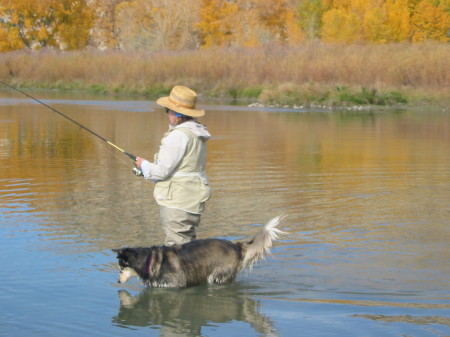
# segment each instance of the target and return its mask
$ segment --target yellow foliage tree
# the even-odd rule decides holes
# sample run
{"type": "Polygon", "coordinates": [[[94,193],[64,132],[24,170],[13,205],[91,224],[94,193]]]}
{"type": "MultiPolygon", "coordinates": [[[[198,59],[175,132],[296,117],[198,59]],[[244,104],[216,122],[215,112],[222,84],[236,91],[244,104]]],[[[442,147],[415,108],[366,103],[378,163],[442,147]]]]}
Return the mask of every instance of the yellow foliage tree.
{"type": "Polygon", "coordinates": [[[255,0],[254,2],[258,13],[259,21],[266,27],[275,35],[276,39],[282,42],[286,41],[288,39],[288,35],[286,23],[289,22],[290,15],[290,10],[289,5],[287,0],[255,0]]]}
{"type": "Polygon", "coordinates": [[[386,19],[385,10],[384,6],[380,7],[374,7],[369,10],[368,9],[364,15],[363,22],[363,40],[372,43],[385,43],[389,42],[390,38],[389,33],[389,28],[386,23],[386,19]]]}
{"type": "Polygon", "coordinates": [[[206,47],[227,45],[233,40],[234,32],[232,23],[233,21],[233,16],[239,11],[239,6],[235,3],[230,1],[216,0],[202,0],[202,5],[200,11],[200,22],[196,25],[199,28],[203,46],[206,47]]]}
{"type": "Polygon", "coordinates": [[[324,41],[352,43],[358,41],[372,43],[381,43],[411,41],[417,42],[429,39],[443,41],[450,41],[447,35],[450,25],[450,15],[447,9],[449,0],[328,0],[331,8],[323,14],[322,36],[324,41]]]}
{"type": "Polygon", "coordinates": [[[1,35],[5,37],[0,46],[1,50],[11,50],[25,48],[33,49],[52,46],[70,49],[80,48],[86,45],[88,38],[89,29],[93,18],[92,10],[87,4],[85,0],[0,0],[0,27],[1,35]]]}
{"type": "Polygon", "coordinates": [[[386,0],[385,4],[386,12],[386,24],[388,28],[389,32],[389,42],[403,42],[409,40],[411,34],[410,11],[408,0],[386,0]]]}
{"type": "Polygon", "coordinates": [[[7,27],[5,28],[0,28],[0,52],[5,51],[10,51],[14,50],[23,49],[25,46],[21,38],[20,39],[20,34],[17,28],[15,27],[7,27]]]}
{"type": "Polygon", "coordinates": [[[53,8],[55,0],[50,0],[30,1],[24,0],[0,0],[0,16],[2,20],[0,24],[0,28],[8,41],[2,45],[7,45],[6,50],[10,49],[31,48],[50,46],[56,46],[57,42],[53,36],[55,17],[53,8]]]}
{"type": "Polygon", "coordinates": [[[245,46],[259,46],[268,43],[276,42],[289,43],[297,43],[303,39],[303,34],[298,24],[298,18],[296,8],[299,1],[296,0],[202,0],[199,22],[197,26],[199,30],[203,47],[230,45],[245,46]]]}
{"type": "Polygon", "coordinates": [[[443,42],[447,42],[450,41],[448,34],[447,36],[450,26],[450,14],[442,7],[433,5],[429,0],[422,0],[417,6],[411,19],[412,25],[412,42],[420,42],[426,40],[435,40],[443,42]]]}
{"type": "Polygon", "coordinates": [[[338,9],[331,9],[325,12],[322,19],[322,39],[326,42],[335,42],[352,43],[361,40],[361,22],[357,15],[348,9],[344,8],[338,9]]]}
{"type": "MultiPolygon", "coordinates": [[[[91,7],[88,6],[86,0],[60,0],[56,2],[55,9],[55,26],[57,26],[57,37],[61,44],[61,47],[68,50],[79,49],[87,45],[89,38],[89,33],[94,21],[94,13],[91,7]]],[[[45,34],[46,32],[41,32],[45,34]]]]}
{"type": "Polygon", "coordinates": [[[369,40],[373,42],[380,42],[385,40],[384,12],[381,6],[381,0],[335,0],[331,3],[330,1],[331,8],[323,14],[322,21],[322,36],[324,41],[349,43],[366,41],[369,40]]]}

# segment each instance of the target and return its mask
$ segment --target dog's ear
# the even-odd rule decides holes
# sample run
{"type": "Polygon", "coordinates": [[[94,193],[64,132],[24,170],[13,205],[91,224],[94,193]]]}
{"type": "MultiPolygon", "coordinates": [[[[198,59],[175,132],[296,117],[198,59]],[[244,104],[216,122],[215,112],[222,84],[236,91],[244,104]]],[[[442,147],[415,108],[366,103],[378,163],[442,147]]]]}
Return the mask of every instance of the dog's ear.
{"type": "Polygon", "coordinates": [[[113,252],[117,254],[117,256],[121,255],[123,252],[125,248],[121,248],[117,249],[112,249],[113,252]]]}

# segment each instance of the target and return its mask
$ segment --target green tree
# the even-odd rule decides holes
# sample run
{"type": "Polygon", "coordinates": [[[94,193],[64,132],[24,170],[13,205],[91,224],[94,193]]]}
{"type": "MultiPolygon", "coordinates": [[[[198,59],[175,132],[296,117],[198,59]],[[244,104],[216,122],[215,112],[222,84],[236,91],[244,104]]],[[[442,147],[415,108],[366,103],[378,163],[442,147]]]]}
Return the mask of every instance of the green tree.
{"type": "Polygon", "coordinates": [[[305,34],[308,39],[312,39],[319,38],[321,30],[322,22],[322,16],[325,10],[325,6],[321,0],[305,0],[300,3],[297,8],[299,19],[299,25],[305,34]]]}

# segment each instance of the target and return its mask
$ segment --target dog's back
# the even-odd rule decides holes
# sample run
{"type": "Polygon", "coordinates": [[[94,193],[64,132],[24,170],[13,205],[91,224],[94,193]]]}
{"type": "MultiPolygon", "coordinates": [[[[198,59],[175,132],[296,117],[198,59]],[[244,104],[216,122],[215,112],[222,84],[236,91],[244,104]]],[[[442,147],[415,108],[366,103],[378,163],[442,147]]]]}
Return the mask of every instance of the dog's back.
{"type": "Polygon", "coordinates": [[[239,272],[246,268],[250,268],[258,261],[264,258],[270,251],[272,241],[278,238],[277,234],[283,233],[276,227],[283,217],[279,216],[271,220],[252,240],[245,242],[233,242],[221,239],[207,239],[197,240],[178,246],[155,246],[147,248],[126,248],[114,250],[118,255],[119,263],[121,267],[121,274],[118,282],[125,282],[132,276],[139,276],[145,283],[155,287],[186,287],[202,283],[217,284],[231,283],[239,272]]]}
{"type": "Polygon", "coordinates": [[[265,258],[266,255],[270,253],[270,249],[274,240],[278,239],[278,234],[284,233],[276,228],[284,217],[278,216],[265,225],[262,229],[252,240],[245,242],[232,242],[227,240],[215,239],[197,240],[181,246],[180,257],[182,259],[188,283],[197,284],[206,281],[211,284],[218,284],[229,283],[233,281],[238,273],[247,268],[252,268],[255,263],[265,258]]]}
{"type": "Polygon", "coordinates": [[[203,240],[196,240],[186,244],[182,245],[179,251],[179,257],[183,267],[186,276],[187,286],[201,283],[206,281],[211,284],[220,284],[232,282],[239,271],[239,267],[242,260],[242,246],[227,240],[219,239],[205,239],[203,240]]]}

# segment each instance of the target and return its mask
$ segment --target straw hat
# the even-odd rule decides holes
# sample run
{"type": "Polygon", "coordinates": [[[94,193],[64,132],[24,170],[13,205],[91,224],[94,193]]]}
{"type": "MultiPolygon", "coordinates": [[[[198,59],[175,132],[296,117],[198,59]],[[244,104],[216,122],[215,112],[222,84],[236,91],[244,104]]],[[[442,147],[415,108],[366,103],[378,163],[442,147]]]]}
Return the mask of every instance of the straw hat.
{"type": "Polygon", "coordinates": [[[161,97],[155,102],[159,105],[186,116],[195,117],[201,117],[205,115],[205,111],[195,109],[197,98],[197,94],[192,90],[184,86],[174,86],[170,93],[169,97],[161,97]]]}

